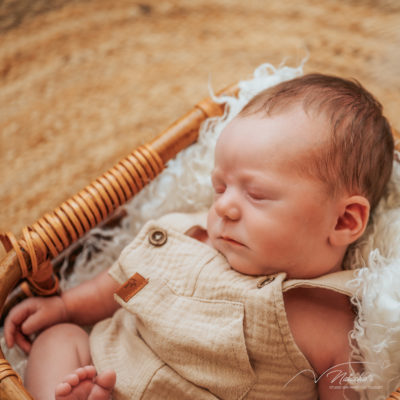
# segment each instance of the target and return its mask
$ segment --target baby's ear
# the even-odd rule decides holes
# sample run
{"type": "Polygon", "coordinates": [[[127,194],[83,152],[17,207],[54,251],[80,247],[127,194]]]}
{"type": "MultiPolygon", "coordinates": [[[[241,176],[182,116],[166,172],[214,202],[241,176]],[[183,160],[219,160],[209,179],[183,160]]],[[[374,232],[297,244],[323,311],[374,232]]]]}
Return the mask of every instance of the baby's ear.
{"type": "Polygon", "coordinates": [[[338,216],[336,225],[329,237],[330,243],[335,246],[347,246],[356,241],[363,234],[368,223],[370,211],[370,205],[368,200],[362,196],[356,195],[344,199],[341,205],[340,212],[338,216]]]}

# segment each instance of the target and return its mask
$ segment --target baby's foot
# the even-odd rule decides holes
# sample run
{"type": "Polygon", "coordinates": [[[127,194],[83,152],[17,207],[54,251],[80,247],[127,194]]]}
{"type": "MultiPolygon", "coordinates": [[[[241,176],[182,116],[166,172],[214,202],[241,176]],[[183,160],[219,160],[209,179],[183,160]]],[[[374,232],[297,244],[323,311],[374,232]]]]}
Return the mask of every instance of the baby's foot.
{"type": "Polygon", "coordinates": [[[98,375],[94,366],[87,366],[78,369],[71,374],[65,377],[64,381],[56,386],[55,397],[56,400],[109,400],[111,397],[111,393],[116,381],[116,376],[114,371],[106,371],[98,375]]]}

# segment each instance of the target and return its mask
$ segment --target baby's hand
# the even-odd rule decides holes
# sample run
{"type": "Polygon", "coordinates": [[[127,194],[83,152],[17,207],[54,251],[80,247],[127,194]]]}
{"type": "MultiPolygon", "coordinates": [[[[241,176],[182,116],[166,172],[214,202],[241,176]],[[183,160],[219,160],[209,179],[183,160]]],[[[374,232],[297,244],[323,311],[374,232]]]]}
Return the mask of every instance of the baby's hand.
{"type": "Polygon", "coordinates": [[[55,324],[67,321],[67,314],[63,300],[57,296],[45,298],[29,298],[17,305],[11,310],[6,319],[4,325],[4,334],[7,346],[10,348],[17,344],[25,353],[29,353],[31,348],[31,343],[27,336],[31,335],[55,324]]]}

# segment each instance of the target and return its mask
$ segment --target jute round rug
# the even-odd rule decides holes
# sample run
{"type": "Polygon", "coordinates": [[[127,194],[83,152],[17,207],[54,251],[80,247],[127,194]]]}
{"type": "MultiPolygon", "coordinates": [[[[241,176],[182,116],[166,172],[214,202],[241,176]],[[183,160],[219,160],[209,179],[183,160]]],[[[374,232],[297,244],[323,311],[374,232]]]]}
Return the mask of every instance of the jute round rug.
{"type": "Polygon", "coordinates": [[[217,90],[250,76],[256,67],[265,62],[295,66],[308,54],[305,72],[315,71],[356,78],[375,94],[384,105],[387,115],[396,129],[400,128],[400,3],[395,0],[286,0],[190,0],[142,0],[79,0],[2,0],[0,7],[0,231],[9,230],[16,233],[78,191],[128,153],[160,132],[208,94],[208,81],[217,90]]]}

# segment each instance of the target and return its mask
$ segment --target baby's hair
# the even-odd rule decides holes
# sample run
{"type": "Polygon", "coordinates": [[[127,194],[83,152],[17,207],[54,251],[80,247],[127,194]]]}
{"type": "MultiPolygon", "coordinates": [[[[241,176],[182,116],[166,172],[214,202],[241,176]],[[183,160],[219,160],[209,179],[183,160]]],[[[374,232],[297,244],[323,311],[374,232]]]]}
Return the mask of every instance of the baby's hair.
{"type": "Polygon", "coordinates": [[[309,74],[281,83],[265,90],[253,98],[240,113],[239,117],[251,116],[255,114],[269,116],[285,111],[296,105],[301,105],[306,113],[313,116],[322,116],[329,124],[331,132],[329,143],[306,156],[307,162],[303,162],[300,169],[304,172],[327,183],[331,194],[335,194],[342,190],[346,190],[350,195],[357,194],[365,196],[369,201],[372,209],[376,206],[384,192],[392,170],[394,151],[394,141],[389,123],[382,113],[382,105],[358,82],[321,74],[309,74]]]}

